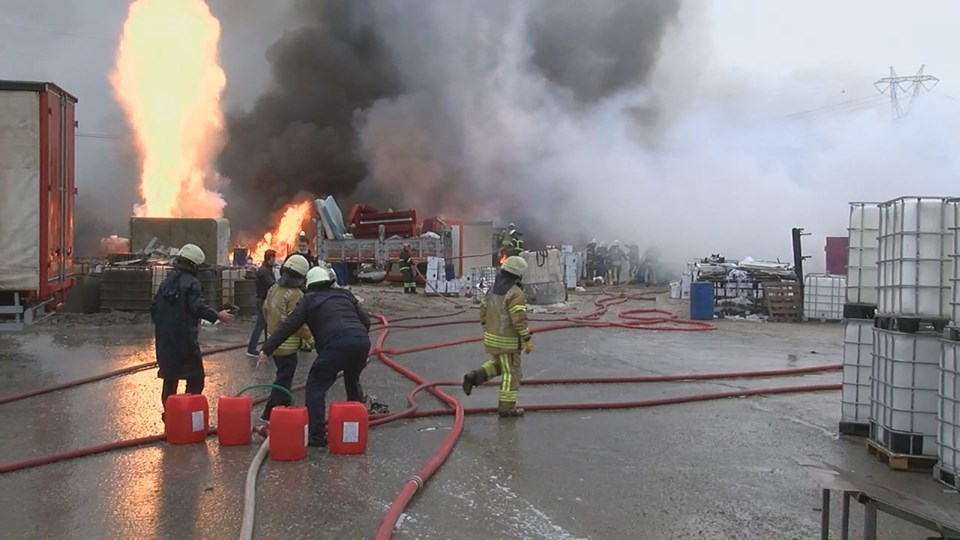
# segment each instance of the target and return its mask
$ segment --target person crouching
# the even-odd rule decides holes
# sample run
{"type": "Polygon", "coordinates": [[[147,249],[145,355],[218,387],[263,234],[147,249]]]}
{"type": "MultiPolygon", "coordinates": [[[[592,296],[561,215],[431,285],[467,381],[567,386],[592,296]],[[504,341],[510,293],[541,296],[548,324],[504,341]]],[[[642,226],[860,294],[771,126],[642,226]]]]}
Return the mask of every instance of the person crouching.
{"type": "Polygon", "coordinates": [[[325,414],[325,394],[336,381],[338,373],[342,371],[348,401],[364,402],[364,396],[359,380],[369,355],[370,345],[369,335],[370,319],[350,290],[334,287],[336,274],[322,263],[317,267],[311,268],[306,275],[307,292],[292,312],[273,333],[263,346],[259,356],[261,364],[305,324],[309,327],[317,348],[317,356],[308,374],[306,385],[306,403],[309,419],[308,445],[323,447],[327,445],[325,414]]]}

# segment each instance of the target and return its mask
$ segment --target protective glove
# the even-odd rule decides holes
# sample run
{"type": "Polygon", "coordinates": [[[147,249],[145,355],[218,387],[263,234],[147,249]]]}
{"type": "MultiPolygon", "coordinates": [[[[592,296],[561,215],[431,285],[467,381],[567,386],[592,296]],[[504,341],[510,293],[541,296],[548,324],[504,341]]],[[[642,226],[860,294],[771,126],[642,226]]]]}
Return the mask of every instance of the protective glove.
{"type": "Polygon", "coordinates": [[[533,350],[533,345],[532,338],[528,338],[522,342],[522,351],[526,354],[530,354],[533,350]]]}
{"type": "Polygon", "coordinates": [[[315,347],[315,343],[311,340],[301,340],[301,344],[300,351],[307,352],[311,352],[315,347]]]}

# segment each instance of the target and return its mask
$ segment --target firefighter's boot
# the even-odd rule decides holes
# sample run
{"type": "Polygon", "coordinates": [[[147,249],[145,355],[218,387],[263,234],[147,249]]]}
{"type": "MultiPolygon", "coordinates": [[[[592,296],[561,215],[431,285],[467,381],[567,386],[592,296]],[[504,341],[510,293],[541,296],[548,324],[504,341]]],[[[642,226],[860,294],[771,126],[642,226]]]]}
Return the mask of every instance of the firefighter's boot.
{"type": "Polygon", "coordinates": [[[467,396],[471,395],[474,386],[478,386],[486,380],[485,373],[481,370],[475,370],[463,375],[462,388],[467,396]]]}
{"type": "Polygon", "coordinates": [[[523,408],[518,408],[514,402],[499,401],[498,413],[501,418],[518,417],[522,417],[525,412],[523,408]]]}

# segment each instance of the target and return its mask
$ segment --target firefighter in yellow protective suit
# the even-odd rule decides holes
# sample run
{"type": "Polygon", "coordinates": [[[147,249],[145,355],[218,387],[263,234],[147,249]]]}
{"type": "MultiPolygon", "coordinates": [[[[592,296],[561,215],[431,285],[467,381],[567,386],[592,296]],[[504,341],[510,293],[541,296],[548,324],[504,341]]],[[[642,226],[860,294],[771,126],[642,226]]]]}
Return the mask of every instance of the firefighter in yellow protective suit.
{"type": "Polygon", "coordinates": [[[516,405],[522,374],[520,351],[529,354],[534,348],[527,320],[525,295],[522,289],[521,281],[527,270],[527,263],[521,256],[511,256],[504,261],[493,287],[480,304],[480,321],[483,328],[483,339],[485,350],[492,358],[483,363],[480,368],[463,376],[463,391],[469,396],[474,387],[497,376],[502,376],[498,410],[500,417],[518,417],[524,415],[524,410],[516,405]]]}

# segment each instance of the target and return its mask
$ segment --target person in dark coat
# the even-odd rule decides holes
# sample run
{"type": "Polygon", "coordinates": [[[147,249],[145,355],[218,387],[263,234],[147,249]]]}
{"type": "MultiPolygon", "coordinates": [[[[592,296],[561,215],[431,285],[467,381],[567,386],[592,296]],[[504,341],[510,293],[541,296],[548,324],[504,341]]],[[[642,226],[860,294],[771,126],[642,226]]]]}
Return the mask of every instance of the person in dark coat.
{"type": "Polygon", "coordinates": [[[205,377],[199,342],[199,326],[201,318],[213,324],[217,321],[232,322],[234,318],[227,310],[218,312],[209,307],[202,293],[201,285],[197,277],[198,268],[205,260],[205,253],[196,245],[188,244],[182,247],[174,263],[174,269],[165,278],[154,297],[151,307],[151,318],[155,326],[155,349],[158,366],[158,378],[163,379],[162,400],[164,407],[168,396],[178,393],[179,380],[186,380],[186,394],[202,394],[205,377]]]}
{"type": "Polygon", "coordinates": [[[335,382],[338,374],[342,371],[348,401],[365,402],[359,378],[369,356],[370,344],[369,334],[370,319],[353,294],[345,289],[334,287],[336,274],[322,265],[308,270],[306,281],[307,293],[298,303],[293,311],[270,336],[260,352],[258,366],[264,364],[273,353],[304,324],[308,326],[315,342],[317,356],[308,374],[306,385],[306,406],[308,410],[309,424],[308,445],[323,447],[327,445],[325,414],[325,394],[335,382]]]}
{"type": "Polygon", "coordinates": [[[261,336],[264,332],[265,328],[265,319],[263,315],[263,304],[269,290],[276,282],[276,277],[274,273],[274,267],[276,264],[276,250],[269,249],[265,252],[263,261],[256,273],[256,290],[257,316],[254,328],[248,342],[247,355],[253,357],[257,357],[257,346],[261,336]]]}
{"type": "Polygon", "coordinates": [[[301,233],[298,238],[296,251],[288,254],[284,261],[285,264],[292,255],[301,255],[307,260],[311,268],[315,267],[319,265],[319,261],[317,257],[313,255],[310,251],[308,238],[305,234],[301,233]]]}

